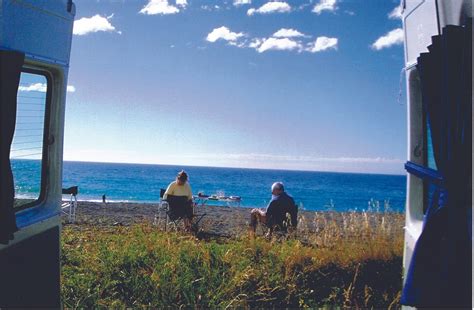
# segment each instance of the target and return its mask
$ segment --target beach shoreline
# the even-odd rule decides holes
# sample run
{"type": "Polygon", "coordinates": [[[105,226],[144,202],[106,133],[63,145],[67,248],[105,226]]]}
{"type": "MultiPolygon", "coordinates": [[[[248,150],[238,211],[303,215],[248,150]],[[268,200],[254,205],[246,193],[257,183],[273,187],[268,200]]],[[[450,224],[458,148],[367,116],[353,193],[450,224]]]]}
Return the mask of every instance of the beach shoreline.
{"type": "MultiPolygon", "coordinates": [[[[118,226],[128,226],[140,224],[146,224],[151,225],[156,224],[157,228],[164,228],[164,214],[159,212],[159,203],[112,202],[108,203],[88,201],[78,201],[75,223],[71,224],[67,223],[67,215],[63,213],[63,221],[64,225],[87,226],[103,227],[118,226]],[[156,215],[159,221],[154,224],[156,215]]],[[[404,214],[391,212],[379,213],[349,212],[298,210],[298,230],[303,231],[307,234],[318,233],[330,225],[343,227],[354,218],[365,221],[369,225],[375,227],[384,222],[391,223],[393,233],[402,233],[404,222],[404,214]]],[[[198,215],[205,214],[199,225],[200,230],[209,235],[228,238],[237,237],[247,234],[251,208],[234,206],[230,207],[205,205],[197,207],[196,211],[198,215]]]]}

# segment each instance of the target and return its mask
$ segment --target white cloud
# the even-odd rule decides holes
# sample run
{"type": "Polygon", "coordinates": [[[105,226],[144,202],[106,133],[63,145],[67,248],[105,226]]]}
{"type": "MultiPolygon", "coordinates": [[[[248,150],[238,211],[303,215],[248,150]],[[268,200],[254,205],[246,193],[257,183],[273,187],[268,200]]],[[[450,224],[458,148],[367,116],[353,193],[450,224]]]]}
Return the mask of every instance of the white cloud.
{"type": "Polygon", "coordinates": [[[324,11],[329,11],[331,12],[336,10],[337,9],[336,4],[337,1],[335,0],[319,0],[321,1],[317,4],[315,6],[312,11],[313,12],[319,15],[320,14],[324,11]]]}
{"type": "Polygon", "coordinates": [[[400,5],[396,7],[388,14],[388,18],[393,19],[402,19],[402,8],[400,5]]]}
{"type": "Polygon", "coordinates": [[[172,159],[188,164],[208,165],[211,161],[215,166],[281,169],[311,170],[320,171],[359,172],[375,173],[404,174],[403,165],[404,161],[396,158],[372,157],[334,157],[299,155],[284,155],[253,153],[244,154],[232,153],[206,153],[202,154],[180,154],[172,159]]]}
{"type": "Polygon", "coordinates": [[[90,33],[101,32],[101,31],[106,32],[116,32],[120,34],[122,33],[118,31],[117,32],[115,27],[111,24],[109,20],[113,17],[113,14],[107,17],[103,17],[97,14],[95,16],[88,18],[85,17],[75,21],[73,28],[73,35],[85,35],[90,33]]]}
{"type": "Polygon", "coordinates": [[[211,12],[212,11],[218,11],[224,8],[218,5],[201,5],[200,9],[201,8],[203,10],[211,12]]]}
{"type": "Polygon", "coordinates": [[[244,42],[233,41],[229,41],[228,44],[232,46],[235,46],[240,48],[244,48],[246,47],[246,43],[244,42]]]}
{"type": "Polygon", "coordinates": [[[27,86],[19,86],[18,90],[24,92],[29,92],[33,91],[42,92],[46,92],[47,90],[47,85],[43,83],[35,83],[27,86]]]}
{"type": "Polygon", "coordinates": [[[251,4],[251,0],[234,0],[233,3],[234,6],[239,6],[247,4],[251,4]]]}
{"type": "Polygon", "coordinates": [[[304,34],[294,29],[282,28],[273,34],[273,37],[281,38],[302,37],[307,37],[304,34]]]}
{"type": "Polygon", "coordinates": [[[302,33],[295,29],[287,28],[282,28],[277,31],[270,37],[252,37],[245,33],[241,32],[233,32],[225,26],[213,29],[206,37],[206,41],[213,43],[219,40],[226,41],[228,45],[234,46],[240,48],[250,48],[255,50],[259,53],[273,50],[284,51],[288,51],[307,52],[314,53],[330,49],[337,50],[338,40],[337,38],[331,38],[322,36],[317,38],[314,42],[309,42],[311,36],[302,33]]]}
{"type": "Polygon", "coordinates": [[[402,29],[400,27],[389,32],[383,36],[379,38],[371,45],[372,49],[377,50],[381,50],[381,49],[390,47],[394,45],[398,45],[403,43],[404,38],[404,34],[402,29]]]}
{"type": "Polygon", "coordinates": [[[401,175],[405,174],[403,167],[404,160],[394,158],[374,157],[332,157],[299,155],[282,155],[255,153],[242,154],[232,153],[199,153],[161,154],[158,160],[156,154],[148,154],[135,150],[114,150],[113,152],[94,149],[88,149],[81,146],[80,148],[66,147],[64,151],[64,160],[71,161],[102,162],[129,163],[132,158],[134,163],[179,165],[188,166],[209,166],[209,163],[217,167],[256,168],[302,170],[340,172],[377,173],[384,173],[401,175]]]}
{"type": "Polygon", "coordinates": [[[258,49],[259,46],[263,43],[264,39],[256,38],[254,38],[254,40],[253,38],[249,44],[250,49],[251,48],[258,49]]]}
{"type": "Polygon", "coordinates": [[[306,50],[312,53],[320,52],[329,49],[333,49],[337,50],[338,39],[336,38],[331,38],[323,36],[322,37],[318,37],[315,42],[311,44],[309,48],[306,50]]]}
{"type": "Polygon", "coordinates": [[[188,5],[187,0],[176,0],[176,5],[184,8],[188,5]]]}
{"type": "Polygon", "coordinates": [[[67,92],[71,92],[72,93],[76,91],[76,90],[75,86],[71,85],[67,85],[67,92]]]}
{"type": "Polygon", "coordinates": [[[276,38],[270,37],[272,38],[264,39],[263,41],[259,47],[256,50],[260,53],[271,50],[301,50],[303,46],[299,42],[292,40],[288,38],[276,38]]]}
{"type": "MultiPolygon", "coordinates": [[[[35,83],[25,86],[19,86],[18,91],[25,92],[41,92],[45,93],[47,90],[47,84],[43,83],[35,83]]],[[[76,91],[76,88],[72,85],[67,85],[67,92],[71,92],[71,93],[76,91]]]]}
{"type": "Polygon", "coordinates": [[[148,4],[140,10],[139,14],[140,13],[148,15],[153,15],[160,14],[164,15],[171,14],[175,14],[180,12],[180,9],[177,7],[185,8],[187,5],[187,0],[176,0],[176,5],[172,5],[168,0],[149,0],[148,4]]]}
{"type": "Polygon", "coordinates": [[[247,154],[206,154],[203,156],[210,158],[226,158],[233,159],[252,160],[275,161],[293,161],[316,162],[328,162],[351,163],[393,163],[402,164],[405,162],[399,159],[379,157],[327,157],[309,156],[303,155],[301,156],[285,155],[263,154],[257,153],[251,153],[247,154]]]}
{"type": "Polygon", "coordinates": [[[259,8],[258,9],[252,8],[247,11],[247,15],[252,16],[250,15],[259,14],[282,13],[290,12],[291,11],[291,7],[288,3],[279,1],[271,1],[273,2],[268,2],[263,5],[259,8]]]}
{"type": "Polygon", "coordinates": [[[213,29],[207,36],[206,39],[209,42],[215,42],[220,39],[227,41],[232,41],[230,42],[236,41],[236,40],[244,35],[242,32],[238,33],[230,31],[227,27],[223,26],[221,27],[213,29]]]}

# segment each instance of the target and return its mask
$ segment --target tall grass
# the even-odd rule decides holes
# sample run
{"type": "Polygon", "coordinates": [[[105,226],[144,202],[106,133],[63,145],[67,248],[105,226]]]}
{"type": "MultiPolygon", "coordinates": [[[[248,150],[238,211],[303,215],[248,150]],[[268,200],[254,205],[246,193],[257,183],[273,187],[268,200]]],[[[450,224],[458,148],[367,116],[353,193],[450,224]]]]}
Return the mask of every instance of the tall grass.
{"type": "Polygon", "coordinates": [[[171,307],[214,308],[309,307],[336,306],[348,308],[398,308],[401,285],[403,235],[402,231],[403,219],[401,215],[385,213],[329,213],[318,213],[311,220],[301,216],[297,235],[287,240],[268,240],[258,237],[252,240],[244,236],[226,240],[205,241],[177,232],[164,232],[150,225],[138,225],[131,227],[113,227],[97,229],[91,226],[66,226],[63,231],[62,246],[62,300],[66,307],[171,307]]]}

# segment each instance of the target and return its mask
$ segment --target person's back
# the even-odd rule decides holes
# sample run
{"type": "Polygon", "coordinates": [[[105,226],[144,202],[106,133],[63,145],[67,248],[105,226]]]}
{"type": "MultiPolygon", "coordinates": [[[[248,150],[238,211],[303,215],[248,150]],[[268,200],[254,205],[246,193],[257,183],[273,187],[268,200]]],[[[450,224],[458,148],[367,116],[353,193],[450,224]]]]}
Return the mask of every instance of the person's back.
{"type": "Polygon", "coordinates": [[[181,196],[187,198],[188,200],[192,200],[192,191],[190,185],[187,183],[181,183],[181,185],[178,181],[174,181],[170,183],[163,196],[164,201],[165,199],[166,201],[169,195],[174,196],[181,196]]]}
{"type": "Polygon", "coordinates": [[[291,227],[292,225],[295,229],[297,225],[297,214],[298,210],[293,198],[285,192],[284,192],[274,197],[267,208],[266,214],[267,216],[267,223],[266,223],[268,227],[277,228],[284,230],[287,230],[285,225],[287,218],[287,214],[289,214],[291,218],[291,227]]]}
{"type": "Polygon", "coordinates": [[[264,225],[270,229],[269,234],[270,236],[275,229],[286,232],[289,224],[295,229],[297,225],[297,214],[298,210],[293,198],[285,192],[283,182],[274,182],[271,188],[272,192],[272,199],[265,211],[258,209],[252,209],[250,216],[249,231],[250,236],[254,237],[255,235],[257,224],[260,223],[264,225]],[[291,215],[291,224],[287,220],[287,214],[291,215]]]}
{"type": "Polygon", "coordinates": [[[183,218],[185,227],[187,230],[191,230],[191,219],[193,215],[192,193],[190,185],[187,183],[188,177],[185,171],[179,172],[175,181],[171,182],[166,190],[163,195],[163,200],[168,201],[170,209],[168,215],[172,221],[173,220],[183,218]]]}

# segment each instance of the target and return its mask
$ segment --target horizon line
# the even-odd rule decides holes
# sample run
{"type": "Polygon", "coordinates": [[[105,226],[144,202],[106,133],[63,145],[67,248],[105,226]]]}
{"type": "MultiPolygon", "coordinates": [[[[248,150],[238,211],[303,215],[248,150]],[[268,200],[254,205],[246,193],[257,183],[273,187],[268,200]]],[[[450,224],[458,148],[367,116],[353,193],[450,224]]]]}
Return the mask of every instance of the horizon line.
{"type": "Polygon", "coordinates": [[[63,160],[63,162],[91,163],[104,164],[130,164],[134,165],[169,166],[194,167],[205,168],[219,168],[234,169],[257,170],[284,171],[309,172],[328,173],[351,174],[381,175],[394,176],[406,176],[406,174],[390,173],[363,172],[345,171],[316,170],[295,169],[275,168],[253,167],[239,167],[219,166],[197,165],[199,164],[191,165],[187,164],[169,163],[154,163],[132,162],[123,162],[101,161],[75,160],[63,160]]]}

